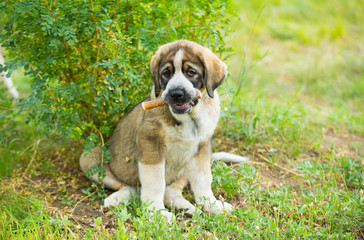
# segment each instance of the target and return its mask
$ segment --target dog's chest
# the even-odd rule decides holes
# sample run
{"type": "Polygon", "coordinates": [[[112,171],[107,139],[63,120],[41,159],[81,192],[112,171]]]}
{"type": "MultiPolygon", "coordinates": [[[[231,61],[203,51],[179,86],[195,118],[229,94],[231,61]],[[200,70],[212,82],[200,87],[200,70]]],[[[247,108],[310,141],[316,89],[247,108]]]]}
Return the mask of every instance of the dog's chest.
{"type": "Polygon", "coordinates": [[[179,120],[181,124],[176,126],[166,128],[166,136],[167,150],[165,158],[166,164],[166,169],[165,174],[167,184],[173,181],[183,173],[183,170],[187,164],[191,161],[198,150],[200,142],[210,141],[210,139],[216,127],[218,120],[219,112],[202,110],[204,109],[199,109],[198,113],[178,116],[179,120]]]}

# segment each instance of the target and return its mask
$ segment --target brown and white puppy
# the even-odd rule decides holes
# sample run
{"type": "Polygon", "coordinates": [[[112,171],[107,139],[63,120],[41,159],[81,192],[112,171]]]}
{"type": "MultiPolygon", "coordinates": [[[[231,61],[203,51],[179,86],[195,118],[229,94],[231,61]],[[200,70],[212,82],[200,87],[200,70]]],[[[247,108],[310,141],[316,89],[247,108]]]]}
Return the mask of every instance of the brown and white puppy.
{"type": "MultiPolygon", "coordinates": [[[[105,166],[106,170],[106,176],[103,181],[105,187],[115,190],[104,202],[105,207],[114,206],[121,202],[123,198],[129,199],[136,192],[135,188],[139,182],[141,186],[141,202],[150,202],[149,208],[159,210],[172,206],[178,209],[186,209],[188,214],[194,211],[196,207],[182,197],[182,190],[189,182],[194,195],[195,202],[211,212],[219,213],[232,210],[232,206],[215,198],[211,189],[212,176],[210,159],[211,139],[219,119],[220,109],[220,102],[216,89],[225,79],[227,72],[227,67],[221,60],[208,49],[193,42],[184,39],[160,46],[151,60],[150,67],[154,85],[150,99],[162,98],[168,105],[146,111],[143,110],[141,104],[136,105],[132,110],[121,119],[111,137],[109,149],[112,156],[109,164],[105,166]],[[198,100],[193,99],[198,90],[202,92],[202,98],[198,100]]],[[[84,153],[80,159],[81,168],[84,172],[89,168],[98,163],[102,157],[102,152],[100,148],[96,148],[90,153],[84,153]]],[[[171,213],[163,210],[163,214],[168,220],[172,217],[171,213]]],[[[97,174],[89,178],[97,183],[97,174]]]]}

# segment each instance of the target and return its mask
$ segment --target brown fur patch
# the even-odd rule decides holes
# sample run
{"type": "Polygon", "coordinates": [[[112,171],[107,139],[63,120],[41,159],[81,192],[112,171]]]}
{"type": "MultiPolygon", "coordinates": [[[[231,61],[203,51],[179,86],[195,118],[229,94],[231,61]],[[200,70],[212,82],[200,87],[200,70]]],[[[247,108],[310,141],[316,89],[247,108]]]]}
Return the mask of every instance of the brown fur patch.
{"type": "Polygon", "coordinates": [[[164,154],[166,147],[164,140],[165,138],[165,133],[162,127],[162,125],[159,121],[153,120],[155,121],[145,121],[141,126],[138,133],[137,141],[137,145],[140,152],[140,157],[139,161],[144,164],[157,164],[162,162],[164,158],[164,154]]]}

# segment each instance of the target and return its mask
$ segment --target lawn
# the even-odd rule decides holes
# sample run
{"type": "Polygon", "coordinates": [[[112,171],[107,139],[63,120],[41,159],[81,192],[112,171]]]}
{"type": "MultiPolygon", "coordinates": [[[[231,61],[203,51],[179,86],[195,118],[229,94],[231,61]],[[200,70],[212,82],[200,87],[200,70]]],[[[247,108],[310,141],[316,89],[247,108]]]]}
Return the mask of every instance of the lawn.
{"type": "MultiPolygon", "coordinates": [[[[0,109],[1,136],[5,136],[0,142],[0,239],[65,239],[69,238],[102,239],[285,239],[364,239],[364,28],[364,2],[359,0],[345,1],[336,0],[328,1],[300,0],[290,1],[276,0],[238,1],[235,5],[239,18],[232,22],[233,29],[225,42],[234,50],[225,56],[230,75],[220,89],[222,104],[222,116],[213,140],[214,151],[222,150],[250,157],[250,162],[246,164],[228,165],[219,161],[213,164],[213,188],[215,195],[235,205],[235,210],[229,215],[196,214],[190,218],[177,213],[177,220],[169,227],[158,213],[150,218],[137,198],[110,210],[102,208],[102,201],[109,192],[90,183],[79,170],[78,159],[83,147],[54,136],[47,136],[33,123],[26,124],[26,110],[19,114],[16,106],[5,98],[0,109]]],[[[22,96],[27,96],[31,81],[19,70],[12,76],[22,96]]],[[[191,191],[186,189],[187,198],[192,199],[191,191]]]]}

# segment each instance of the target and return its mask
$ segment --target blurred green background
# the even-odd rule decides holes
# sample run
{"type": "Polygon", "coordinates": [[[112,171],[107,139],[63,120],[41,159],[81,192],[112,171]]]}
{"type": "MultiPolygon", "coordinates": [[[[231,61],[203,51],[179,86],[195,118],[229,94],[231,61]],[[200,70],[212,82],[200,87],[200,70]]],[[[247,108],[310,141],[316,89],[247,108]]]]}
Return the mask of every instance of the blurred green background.
{"type": "Polygon", "coordinates": [[[228,93],[223,97],[227,114],[223,116],[223,128],[232,130],[224,135],[243,142],[244,148],[268,146],[285,150],[287,158],[292,160],[303,154],[302,159],[310,149],[319,149],[327,137],[324,132],[331,131],[349,137],[345,141],[345,149],[354,149],[359,155],[363,155],[364,111],[364,24],[364,2],[359,0],[349,1],[316,1],[312,0],[274,1],[234,1],[240,18],[233,22],[233,31],[228,37],[227,43],[233,47],[235,54],[228,59],[230,77],[228,81],[228,93]]]}
{"type": "MultiPolygon", "coordinates": [[[[272,101],[280,101],[285,97],[290,97],[298,90],[298,98],[308,104],[317,105],[331,113],[330,107],[342,107],[341,110],[351,114],[363,113],[364,77],[364,23],[364,2],[359,0],[347,1],[334,0],[330,1],[299,0],[287,1],[280,0],[272,1],[259,1],[235,1],[239,14],[240,20],[234,22],[234,30],[228,41],[234,48],[235,55],[229,59],[229,64],[232,81],[238,82],[242,66],[247,68],[243,89],[246,94],[254,94],[258,89],[272,101]]],[[[356,131],[363,133],[363,127],[358,125],[356,131]]]]}

